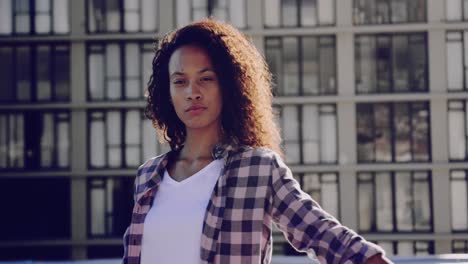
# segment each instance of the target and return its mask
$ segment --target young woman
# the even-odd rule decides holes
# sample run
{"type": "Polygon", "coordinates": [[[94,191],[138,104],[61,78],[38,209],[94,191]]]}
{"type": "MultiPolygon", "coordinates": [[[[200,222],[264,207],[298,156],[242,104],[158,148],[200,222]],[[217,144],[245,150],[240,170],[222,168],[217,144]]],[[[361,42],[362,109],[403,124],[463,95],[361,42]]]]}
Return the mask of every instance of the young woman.
{"type": "Polygon", "coordinates": [[[248,39],[231,25],[208,19],[193,23],[166,35],[160,42],[153,61],[153,72],[148,87],[148,98],[147,112],[160,136],[170,144],[171,151],[146,161],[139,169],[135,182],[135,203],[131,223],[124,237],[125,250],[123,262],[128,264],[169,263],[270,263],[272,251],[272,227],[273,221],[296,250],[315,254],[321,263],[390,263],[384,258],[382,249],[366,241],[326,212],[307,194],[303,192],[282,159],[279,131],[275,123],[272,108],[271,75],[263,58],[248,39]]]}

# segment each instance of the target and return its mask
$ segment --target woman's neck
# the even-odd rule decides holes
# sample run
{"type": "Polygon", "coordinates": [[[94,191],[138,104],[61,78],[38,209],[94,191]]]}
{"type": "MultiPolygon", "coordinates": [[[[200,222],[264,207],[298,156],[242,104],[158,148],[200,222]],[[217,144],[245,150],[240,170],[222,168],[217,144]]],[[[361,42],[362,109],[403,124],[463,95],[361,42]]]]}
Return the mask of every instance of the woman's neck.
{"type": "Polygon", "coordinates": [[[220,131],[205,131],[198,130],[191,129],[193,130],[187,130],[187,134],[185,142],[178,159],[183,159],[189,161],[195,161],[195,160],[211,158],[212,157],[211,153],[214,146],[221,140],[220,131]]]}

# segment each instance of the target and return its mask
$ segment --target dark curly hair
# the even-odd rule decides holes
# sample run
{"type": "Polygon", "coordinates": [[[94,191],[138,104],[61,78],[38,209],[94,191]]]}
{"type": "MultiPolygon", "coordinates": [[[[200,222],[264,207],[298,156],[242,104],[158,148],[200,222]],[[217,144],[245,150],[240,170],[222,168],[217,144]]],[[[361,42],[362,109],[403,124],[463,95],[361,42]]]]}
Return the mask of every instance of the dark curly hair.
{"type": "Polygon", "coordinates": [[[159,42],[152,65],[152,75],[148,83],[147,92],[147,105],[145,111],[146,116],[151,119],[158,133],[161,142],[167,141],[172,149],[180,148],[184,144],[186,136],[186,127],[178,117],[170,101],[169,60],[174,51],[184,45],[195,45],[204,49],[208,54],[212,62],[220,84],[223,104],[221,114],[222,136],[223,140],[235,140],[238,144],[256,147],[267,147],[283,155],[280,146],[281,139],[278,127],[274,121],[274,115],[272,107],[271,74],[263,57],[251,42],[239,30],[228,24],[209,18],[186,26],[166,34],[159,42]]]}

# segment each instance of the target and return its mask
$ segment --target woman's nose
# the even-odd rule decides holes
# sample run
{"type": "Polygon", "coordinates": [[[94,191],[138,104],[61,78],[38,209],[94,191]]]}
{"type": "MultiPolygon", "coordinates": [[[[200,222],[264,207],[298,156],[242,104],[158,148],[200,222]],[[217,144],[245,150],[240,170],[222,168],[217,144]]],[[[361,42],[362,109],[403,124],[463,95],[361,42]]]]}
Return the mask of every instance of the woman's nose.
{"type": "Polygon", "coordinates": [[[191,83],[189,87],[188,86],[187,99],[192,100],[200,100],[202,97],[200,90],[197,84],[195,83],[191,83]]]}

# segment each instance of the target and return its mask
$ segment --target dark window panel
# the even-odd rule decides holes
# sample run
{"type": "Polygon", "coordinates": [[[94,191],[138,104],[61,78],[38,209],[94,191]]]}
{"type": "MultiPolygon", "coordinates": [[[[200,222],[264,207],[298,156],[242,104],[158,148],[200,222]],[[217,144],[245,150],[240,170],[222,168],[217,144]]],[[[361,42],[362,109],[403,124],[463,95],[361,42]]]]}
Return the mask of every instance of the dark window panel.
{"type": "Polygon", "coordinates": [[[123,246],[88,246],[87,255],[88,259],[113,259],[122,258],[123,254],[124,254],[123,250],[123,246]]]}
{"type": "Polygon", "coordinates": [[[400,171],[396,172],[366,172],[358,173],[358,198],[357,202],[359,210],[359,230],[362,232],[431,232],[433,228],[432,199],[432,186],[430,172],[424,171],[400,171]]]}
{"type": "Polygon", "coordinates": [[[304,27],[327,26],[335,24],[336,1],[332,0],[264,0],[264,19],[265,27],[304,27]]]}
{"type": "Polygon", "coordinates": [[[429,106],[428,102],[402,102],[400,103],[379,103],[373,104],[363,103],[357,104],[357,145],[358,162],[426,162],[431,160],[429,106]]]}
{"type": "Polygon", "coordinates": [[[70,165],[70,126],[69,113],[62,111],[57,112],[45,111],[25,111],[23,112],[0,112],[0,169],[9,170],[14,170],[18,169],[27,170],[41,170],[45,169],[50,170],[68,169],[70,165]],[[34,131],[34,133],[28,133],[28,131],[34,131]]]}
{"type": "Polygon", "coordinates": [[[71,212],[70,205],[70,180],[66,178],[4,178],[0,179],[0,207],[2,211],[7,212],[10,217],[0,217],[0,223],[3,228],[0,241],[36,240],[53,239],[69,239],[71,234],[70,217],[71,212]],[[22,195],[17,195],[20,189],[22,195]]]}
{"type": "Polygon", "coordinates": [[[157,31],[159,15],[159,0],[141,0],[137,1],[125,0],[87,0],[88,13],[87,20],[88,31],[92,33],[105,33],[120,32],[124,33],[145,32],[152,32],[157,31]]]}
{"type": "Polygon", "coordinates": [[[27,262],[31,262],[31,260],[38,261],[67,261],[71,259],[71,248],[67,246],[37,246],[33,247],[29,246],[21,246],[19,247],[0,247],[0,261],[16,261],[27,262]]]}
{"type": "Polygon", "coordinates": [[[88,180],[88,236],[96,238],[99,237],[121,237],[130,223],[133,205],[134,179],[133,177],[120,178],[100,178],[94,177],[88,180]]]}
{"type": "Polygon", "coordinates": [[[95,43],[88,46],[88,99],[92,101],[98,101],[107,100],[111,101],[122,100],[140,100],[144,99],[144,90],[152,72],[152,59],[154,55],[151,42],[139,42],[111,43],[107,44],[95,43]]]}
{"type": "Polygon", "coordinates": [[[265,48],[266,60],[273,75],[273,80],[274,84],[273,91],[275,95],[285,96],[310,95],[325,95],[337,93],[336,76],[336,56],[335,37],[323,36],[321,37],[299,37],[267,38],[265,42],[265,48]]]}
{"type": "Polygon", "coordinates": [[[428,92],[427,45],[426,35],[421,33],[411,33],[409,34],[399,34],[359,35],[355,37],[355,69],[356,77],[355,82],[356,88],[356,92],[360,94],[367,93],[385,93],[428,92]]]}
{"type": "Polygon", "coordinates": [[[159,143],[156,136],[156,132],[150,120],[145,118],[141,109],[129,109],[128,110],[90,111],[88,115],[88,146],[89,151],[88,160],[88,166],[91,168],[136,168],[146,160],[158,154],[161,154],[169,150],[168,144],[159,143]]]}
{"type": "Polygon", "coordinates": [[[390,0],[392,1],[384,0],[353,0],[353,20],[355,25],[376,24],[412,23],[425,22],[427,13],[426,0],[390,0]]]}

